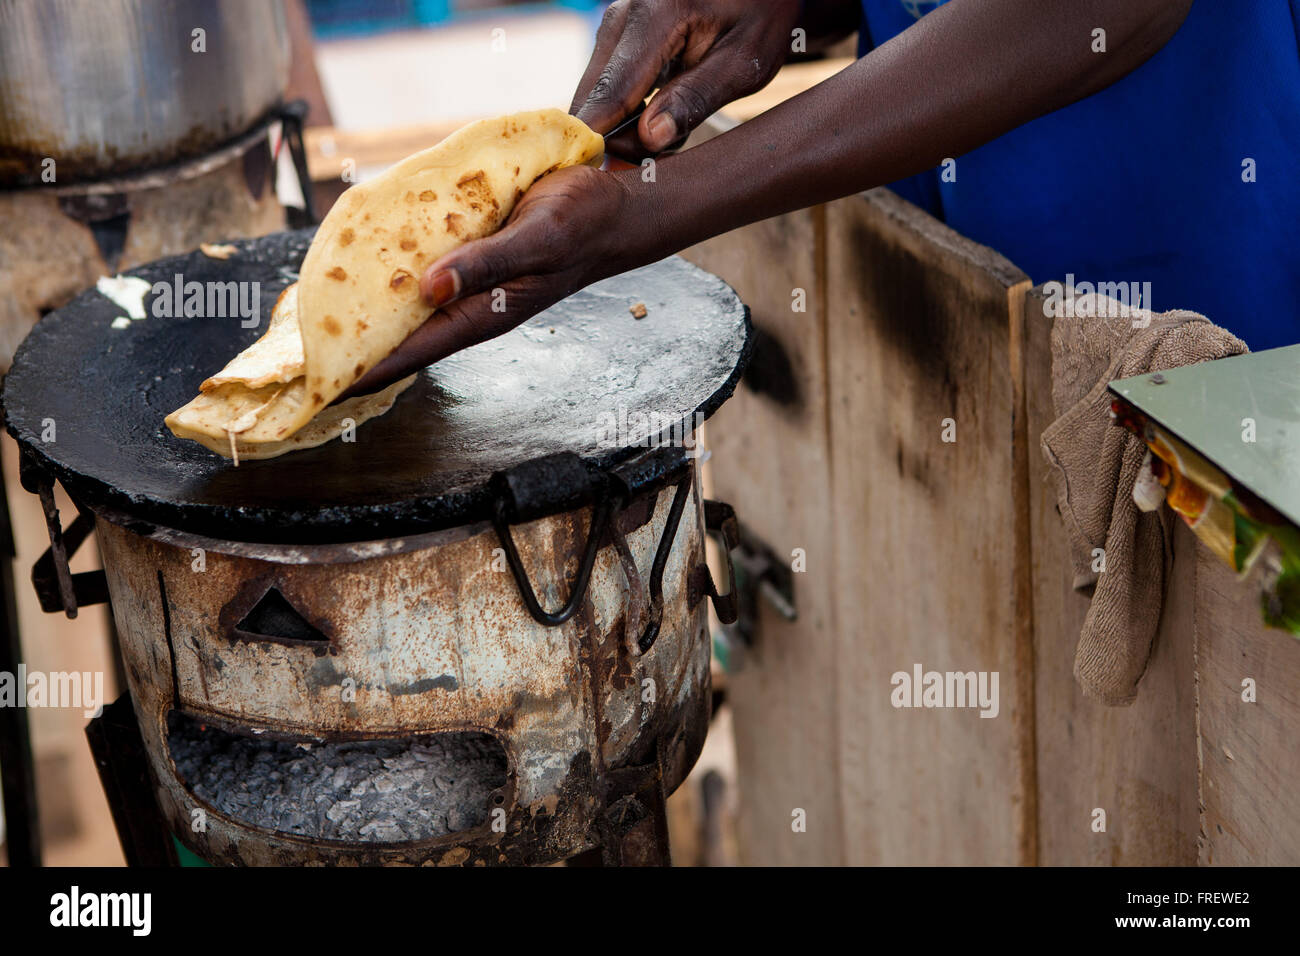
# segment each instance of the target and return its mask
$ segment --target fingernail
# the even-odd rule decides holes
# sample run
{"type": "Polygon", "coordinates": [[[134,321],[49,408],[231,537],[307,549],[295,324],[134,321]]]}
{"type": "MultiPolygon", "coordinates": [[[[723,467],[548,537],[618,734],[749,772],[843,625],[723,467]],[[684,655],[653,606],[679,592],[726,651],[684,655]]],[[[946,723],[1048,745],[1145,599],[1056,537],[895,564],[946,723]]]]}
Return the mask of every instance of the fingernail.
{"type": "Polygon", "coordinates": [[[666,112],[661,112],[649,121],[648,130],[653,144],[661,144],[665,146],[673,142],[677,135],[677,126],[672,116],[666,112]]]}
{"type": "Polygon", "coordinates": [[[427,297],[435,308],[440,307],[455,299],[460,289],[460,279],[456,269],[442,269],[433,275],[429,283],[429,291],[427,297]]]}

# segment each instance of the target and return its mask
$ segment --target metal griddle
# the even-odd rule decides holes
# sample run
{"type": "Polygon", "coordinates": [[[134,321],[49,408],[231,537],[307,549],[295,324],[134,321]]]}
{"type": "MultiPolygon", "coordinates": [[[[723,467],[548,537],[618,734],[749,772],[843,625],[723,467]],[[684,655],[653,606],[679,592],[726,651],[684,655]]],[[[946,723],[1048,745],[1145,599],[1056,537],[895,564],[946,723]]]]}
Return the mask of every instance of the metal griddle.
{"type": "MultiPolygon", "coordinates": [[[[593,474],[631,459],[660,436],[629,435],[623,447],[601,447],[598,431],[604,416],[647,412],[678,425],[713,413],[733,391],[751,346],[748,311],[728,285],[676,257],[594,284],[504,335],[428,367],[387,414],[357,428],[355,443],[338,442],[264,461],[233,463],[167,431],[162,418],[197,394],[199,384],[264,332],[274,300],[296,272],[308,248],[311,229],[237,242],[238,255],[219,261],[196,251],[131,270],[148,281],[260,282],[261,324],[241,329],[240,318],[160,317],[150,316],[121,331],[110,326],[122,309],[92,289],[41,320],[19,349],[4,385],[6,424],[27,455],[86,506],[126,513],[131,519],[219,538],[294,543],[361,541],[454,527],[492,517],[491,476],[545,456],[570,452],[593,474]],[[47,420],[55,423],[56,442],[40,440],[47,420]],[[628,309],[641,301],[649,314],[637,321],[628,309]]],[[[555,483],[556,509],[566,505],[563,482],[555,483]]]]}

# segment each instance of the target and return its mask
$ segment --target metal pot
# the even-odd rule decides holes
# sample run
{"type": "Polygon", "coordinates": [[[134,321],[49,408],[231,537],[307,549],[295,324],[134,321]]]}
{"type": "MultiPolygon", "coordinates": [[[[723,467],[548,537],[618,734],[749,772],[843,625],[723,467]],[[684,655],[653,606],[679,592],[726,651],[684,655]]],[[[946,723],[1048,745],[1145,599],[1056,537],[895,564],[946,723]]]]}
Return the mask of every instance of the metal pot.
{"type": "Polygon", "coordinates": [[[280,99],[288,82],[289,48],[284,9],[280,0],[8,0],[0,5],[0,186],[48,184],[51,159],[55,183],[63,184],[159,165],[202,153],[248,129],[280,99]]]}

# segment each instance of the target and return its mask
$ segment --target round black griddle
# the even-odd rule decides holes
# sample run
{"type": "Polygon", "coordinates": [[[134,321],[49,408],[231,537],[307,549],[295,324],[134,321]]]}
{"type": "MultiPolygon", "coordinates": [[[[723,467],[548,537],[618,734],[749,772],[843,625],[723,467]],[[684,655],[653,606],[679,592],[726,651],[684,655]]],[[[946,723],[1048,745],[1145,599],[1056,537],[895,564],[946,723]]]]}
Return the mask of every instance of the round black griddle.
{"type": "Polygon", "coordinates": [[[751,344],[748,311],[727,284],[676,257],[594,284],[504,335],[428,367],[388,413],[357,428],[355,443],[334,442],[274,459],[233,464],[196,443],[175,438],[162,419],[197,394],[199,383],[264,332],[275,298],[293,279],[312,236],[307,230],[237,242],[238,253],[225,261],[196,252],[145,265],[129,273],[154,282],[259,282],[261,320],[255,328],[242,328],[240,317],[155,317],[147,294],[148,317],[116,330],[111,324],[124,310],[93,289],[41,320],[18,350],[3,387],[7,427],[21,445],[77,499],[93,508],[109,508],[141,521],[225,539],[290,543],[361,541],[457,526],[488,518],[492,511],[491,475],[556,452],[573,452],[591,469],[609,468],[643,451],[660,434],[621,434],[625,444],[602,443],[602,427],[624,415],[652,415],[675,426],[715,411],[734,389],[751,344]],[[643,302],[649,314],[638,321],[629,310],[643,302]],[[53,421],[56,441],[42,442],[42,432],[53,421]]]}

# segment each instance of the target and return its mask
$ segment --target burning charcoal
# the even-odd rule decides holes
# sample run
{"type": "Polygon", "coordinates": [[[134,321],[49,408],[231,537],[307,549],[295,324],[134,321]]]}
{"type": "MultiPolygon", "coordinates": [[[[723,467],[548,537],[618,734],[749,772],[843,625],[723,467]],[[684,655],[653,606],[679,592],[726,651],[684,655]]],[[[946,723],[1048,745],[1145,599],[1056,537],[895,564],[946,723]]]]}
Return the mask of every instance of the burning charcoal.
{"type": "Polygon", "coordinates": [[[328,820],[336,823],[340,821],[349,813],[361,807],[359,801],[351,800],[346,800],[335,803],[327,810],[325,815],[328,820]]]}
{"type": "Polygon", "coordinates": [[[489,793],[504,783],[506,767],[500,748],[486,735],[462,734],[394,740],[318,744],[308,750],[291,743],[241,736],[183,724],[173,730],[169,743],[178,771],[196,795],[238,821],[316,839],[390,842],[431,838],[483,823],[489,793]]]}

